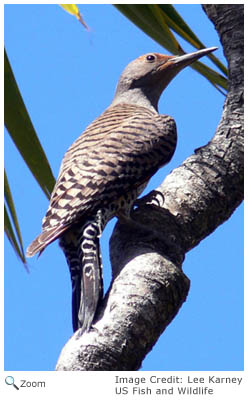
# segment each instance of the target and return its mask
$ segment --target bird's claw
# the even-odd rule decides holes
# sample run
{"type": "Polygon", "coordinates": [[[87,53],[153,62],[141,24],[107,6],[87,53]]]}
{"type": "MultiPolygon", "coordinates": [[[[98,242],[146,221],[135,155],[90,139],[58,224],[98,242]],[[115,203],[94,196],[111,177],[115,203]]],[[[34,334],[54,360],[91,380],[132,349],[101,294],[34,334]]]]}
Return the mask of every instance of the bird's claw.
{"type": "Polygon", "coordinates": [[[150,192],[150,193],[135,201],[134,206],[140,206],[150,204],[157,205],[155,206],[161,207],[163,206],[165,199],[163,193],[157,190],[154,190],[150,192]]]}

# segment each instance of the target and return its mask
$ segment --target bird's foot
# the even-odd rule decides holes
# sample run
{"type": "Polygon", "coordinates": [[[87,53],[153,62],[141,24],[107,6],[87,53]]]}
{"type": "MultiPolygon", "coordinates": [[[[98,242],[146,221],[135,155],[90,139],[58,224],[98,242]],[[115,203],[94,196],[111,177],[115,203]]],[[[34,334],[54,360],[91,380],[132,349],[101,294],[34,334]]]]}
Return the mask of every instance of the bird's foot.
{"type": "Polygon", "coordinates": [[[162,207],[164,203],[165,199],[163,193],[157,190],[156,190],[151,191],[151,192],[139,199],[136,199],[135,203],[134,201],[134,206],[139,206],[146,205],[150,204],[158,206],[158,207],[162,207]]]}

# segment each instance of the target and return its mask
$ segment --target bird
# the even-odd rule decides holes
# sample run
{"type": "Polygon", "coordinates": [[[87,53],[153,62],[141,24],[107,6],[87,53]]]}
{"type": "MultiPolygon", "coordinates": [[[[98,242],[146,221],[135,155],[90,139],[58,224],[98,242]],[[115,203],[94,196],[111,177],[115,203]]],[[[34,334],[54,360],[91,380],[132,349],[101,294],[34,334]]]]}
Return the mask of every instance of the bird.
{"type": "Polygon", "coordinates": [[[66,152],[62,161],[58,177],[51,196],[49,207],[42,221],[42,232],[27,248],[26,254],[29,258],[42,251],[57,238],[64,253],[69,267],[72,284],[72,322],[74,331],[81,329],[81,334],[90,330],[100,301],[103,295],[102,260],[99,239],[107,222],[116,216],[123,223],[131,220],[130,213],[136,200],[140,195],[153,175],[171,160],[177,146],[177,133],[176,124],[173,118],[158,112],[158,102],[163,91],[180,71],[200,58],[216,50],[216,46],[181,55],[166,55],[158,53],[147,53],[130,62],[122,73],[118,82],[112,103],[100,116],[91,123],[66,152]]]}

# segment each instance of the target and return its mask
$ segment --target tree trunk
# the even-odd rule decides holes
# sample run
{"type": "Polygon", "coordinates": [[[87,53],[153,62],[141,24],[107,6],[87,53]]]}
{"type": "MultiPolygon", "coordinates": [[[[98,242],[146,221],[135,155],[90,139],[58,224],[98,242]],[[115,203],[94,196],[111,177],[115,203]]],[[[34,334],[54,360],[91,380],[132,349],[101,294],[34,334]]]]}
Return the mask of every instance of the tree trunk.
{"type": "Polygon", "coordinates": [[[189,288],[189,281],[182,271],[182,263],[186,253],[228,219],[243,199],[243,5],[239,4],[209,4],[202,7],[215,26],[219,34],[228,63],[229,71],[229,88],[221,120],[213,138],[207,145],[198,149],[167,177],[154,194],[154,200],[141,203],[131,217],[150,229],[142,230],[139,225],[132,227],[117,223],[110,242],[111,258],[114,280],[99,310],[94,327],[88,334],[80,336],[76,333],[68,342],[62,351],[57,366],[57,370],[137,370],[145,356],[149,352],[164,330],[176,315],[187,296],[189,288]]]}

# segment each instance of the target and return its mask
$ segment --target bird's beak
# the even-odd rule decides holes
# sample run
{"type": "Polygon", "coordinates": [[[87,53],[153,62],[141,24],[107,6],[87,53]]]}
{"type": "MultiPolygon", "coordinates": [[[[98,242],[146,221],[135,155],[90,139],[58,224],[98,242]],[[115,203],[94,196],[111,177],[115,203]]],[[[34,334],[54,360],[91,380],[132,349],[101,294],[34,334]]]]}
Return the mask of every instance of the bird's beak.
{"type": "Polygon", "coordinates": [[[172,65],[178,66],[181,69],[192,63],[198,59],[216,50],[218,48],[216,47],[212,47],[208,48],[202,49],[201,50],[191,53],[186,54],[179,56],[172,56],[172,58],[170,58],[169,63],[172,65]]]}
{"type": "Polygon", "coordinates": [[[161,55],[161,61],[164,61],[160,65],[157,70],[160,84],[160,95],[172,80],[180,71],[200,58],[216,50],[218,47],[210,47],[212,48],[207,48],[199,50],[195,52],[182,55],[178,56],[171,56],[161,55]]]}

